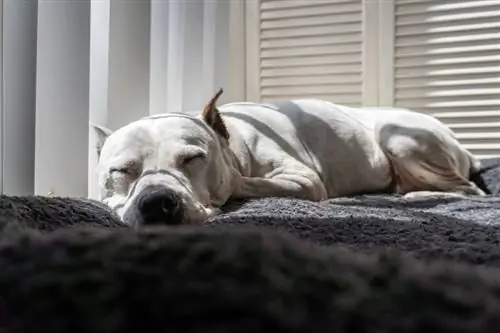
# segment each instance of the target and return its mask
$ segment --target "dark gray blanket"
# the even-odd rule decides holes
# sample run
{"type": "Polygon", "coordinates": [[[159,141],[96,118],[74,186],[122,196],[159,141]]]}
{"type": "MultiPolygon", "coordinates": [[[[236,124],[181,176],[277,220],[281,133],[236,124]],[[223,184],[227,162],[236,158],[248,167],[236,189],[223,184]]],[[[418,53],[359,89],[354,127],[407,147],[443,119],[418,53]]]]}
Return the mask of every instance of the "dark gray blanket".
{"type": "Polygon", "coordinates": [[[245,231],[216,231],[205,228],[156,228],[136,232],[124,230],[96,229],[58,231],[45,235],[22,236],[18,241],[0,244],[0,331],[16,333],[121,333],[125,332],[206,333],[244,333],[267,332],[292,333],[495,333],[500,331],[500,270],[438,262],[426,264],[394,253],[365,256],[337,248],[323,249],[272,232],[245,231]]]}
{"type": "Polygon", "coordinates": [[[354,198],[341,198],[318,203],[285,199],[258,200],[227,206],[228,211],[200,227],[158,227],[136,232],[126,227],[103,205],[86,199],[0,196],[0,332],[78,333],[166,332],[218,333],[255,332],[311,333],[316,332],[365,333],[495,333],[500,329],[500,258],[498,229],[500,225],[500,159],[475,176],[475,181],[494,194],[485,198],[453,199],[425,199],[409,202],[395,196],[361,196],[354,198]]]}
{"type": "Polygon", "coordinates": [[[352,249],[368,253],[387,248],[406,252],[421,258],[446,258],[475,264],[500,265],[500,159],[492,159],[485,162],[481,173],[474,175],[473,179],[484,189],[493,194],[483,197],[474,196],[467,199],[453,198],[426,198],[406,200],[399,196],[389,195],[369,195],[350,198],[339,198],[317,203],[282,198],[256,200],[232,205],[227,208],[228,212],[213,219],[209,225],[216,228],[255,227],[282,230],[322,245],[342,245],[352,249]]]}
{"type": "Polygon", "coordinates": [[[318,203],[297,200],[279,199],[256,200],[242,204],[236,211],[225,214],[212,220],[210,224],[220,228],[245,227],[259,227],[285,231],[323,245],[345,245],[352,249],[368,252],[389,248],[405,251],[424,258],[434,258],[438,257],[488,265],[500,265],[500,196],[468,199],[424,199],[416,201],[407,201],[401,198],[388,196],[360,196],[355,198],[341,198],[318,203]]]}
{"type": "MultiPolygon", "coordinates": [[[[481,172],[473,176],[474,181],[491,194],[485,197],[471,197],[467,199],[451,198],[426,198],[407,200],[395,195],[368,195],[317,202],[280,198],[270,198],[230,204],[225,208],[226,212],[209,221],[203,228],[219,229],[250,228],[284,231],[302,239],[321,245],[340,245],[354,250],[368,253],[388,248],[411,254],[421,258],[442,258],[477,264],[500,266],[500,158],[485,161],[481,172]]],[[[0,200],[0,229],[5,228],[3,235],[12,235],[11,229],[34,230],[44,232],[83,224],[110,228],[125,227],[105,206],[92,200],[71,198],[22,197],[11,197],[3,196],[0,200]]]]}

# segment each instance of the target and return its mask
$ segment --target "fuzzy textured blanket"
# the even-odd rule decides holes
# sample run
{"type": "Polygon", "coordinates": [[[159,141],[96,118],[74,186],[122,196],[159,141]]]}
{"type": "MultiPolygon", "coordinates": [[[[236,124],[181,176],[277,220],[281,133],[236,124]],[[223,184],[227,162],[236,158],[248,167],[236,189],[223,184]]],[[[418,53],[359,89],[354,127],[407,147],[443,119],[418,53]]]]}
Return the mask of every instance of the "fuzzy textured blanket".
{"type": "Polygon", "coordinates": [[[500,213],[500,159],[485,162],[483,171],[474,177],[475,181],[492,194],[486,197],[421,199],[408,201],[396,196],[374,195],[335,199],[318,203],[286,199],[266,199],[233,204],[227,207],[226,212],[200,227],[158,227],[137,232],[127,229],[104,205],[84,199],[0,196],[0,332],[143,332],[146,324],[161,332],[255,332],[267,329],[279,332],[499,332],[500,328],[500,213]]]}
{"type": "Polygon", "coordinates": [[[483,161],[483,170],[473,176],[473,180],[490,195],[484,197],[474,196],[466,199],[445,197],[411,199],[407,200],[395,195],[368,195],[333,199],[321,202],[313,202],[281,198],[274,198],[255,200],[228,205],[225,213],[211,220],[208,225],[217,228],[254,227],[285,231],[321,245],[341,244],[353,249],[370,252],[377,249],[390,248],[411,253],[419,257],[455,259],[472,263],[486,263],[495,266],[500,260],[500,158],[483,161]]]}
{"type": "Polygon", "coordinates": [[[352,249],[368,253],[386,248],[407,252],[421,258],[439,258],[452,259],[477,264],[500,265],[500,196],[493,196],[482,198],[477,197],[465,200],[453,198],[424,199],[407,201],[399,197],[384,196],[380,195],[334,199],[318,203],[297,200],[279,199],[256,200],[239,205],[237,209],[220,216],[210,221],[210,225],[226,229],[245,227],[255,227],[285,231],[322,245],[344,245],[352,249]]]}

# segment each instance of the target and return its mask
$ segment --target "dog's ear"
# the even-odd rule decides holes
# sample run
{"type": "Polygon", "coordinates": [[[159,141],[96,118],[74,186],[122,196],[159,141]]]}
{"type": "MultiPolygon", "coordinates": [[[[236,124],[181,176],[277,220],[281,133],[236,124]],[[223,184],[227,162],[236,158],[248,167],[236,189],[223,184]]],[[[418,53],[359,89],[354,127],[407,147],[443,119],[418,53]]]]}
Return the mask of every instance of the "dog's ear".
{"type": "Polygon", "coordinates": [[[91,126],[94,130],[97,136],[98,141],[97,139],[96,149],[98,157],[100,156],[101,150],[107,138],[112,134],[112,130],[109,129],[105,127],[93,124],[91,124],[91,126]]]}
{"type": "Polygon", "coordinates": [[[206,106],[202,112],[202,116],[205,122],[217,133],[225,139],[229,139],[229,134],[225,125],[216,106],[217,101],[224,91],[221,87],[219,90],[206,106]]]}

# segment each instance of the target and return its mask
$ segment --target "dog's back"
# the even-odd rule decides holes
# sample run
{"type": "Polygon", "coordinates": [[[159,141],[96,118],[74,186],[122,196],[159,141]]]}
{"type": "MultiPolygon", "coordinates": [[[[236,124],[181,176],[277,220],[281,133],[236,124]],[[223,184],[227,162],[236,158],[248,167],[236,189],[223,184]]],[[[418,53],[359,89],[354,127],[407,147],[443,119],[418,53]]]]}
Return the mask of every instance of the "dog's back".
{"type": "Polygon", "coordinates": [[[353,108],[315,99],[301,99],[267,104],[251,103],[232,103],[221,107],[223,117],[229,123],[236,120],[238,130],[249,125],[253,130],[239,132],[243,135],[252,134],[244,140],[255,143],[256,154],[266,155],[269,150],[283,151],[315,170],[320,175],[330,196],[347,195],[362,192],[379,191],[389,186],[395,176],[402,192],[434,190],[481,194],[468,180],[470,173],[481,167],[479,161],[459,143],[453,131],[437,119],[428,115],[399,108],[353,108]]]}
{"type": "Polygon", "coordinates": [[[234,103],[223,105],[219,109],[229,131],[242,138],[251,149],[259,164],[256,168],[260,171],[272,172],[273,159],[284,153],[283,158],[290,157],[299,161],[317,172],[324,183],[329,196],[347,195],[367,191],[378,191],[389,186],[391,180],[387,160],[374,140],[373,131],[374,124],[360,118],[354,109],[320,100],[312,99],[291,100],[272,103],[234,103]]]}

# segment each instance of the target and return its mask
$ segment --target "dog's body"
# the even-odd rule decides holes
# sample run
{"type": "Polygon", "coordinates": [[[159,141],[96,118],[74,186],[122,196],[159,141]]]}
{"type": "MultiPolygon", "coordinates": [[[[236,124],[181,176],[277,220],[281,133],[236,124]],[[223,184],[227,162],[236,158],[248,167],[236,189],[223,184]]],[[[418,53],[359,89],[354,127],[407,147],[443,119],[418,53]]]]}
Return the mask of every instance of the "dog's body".
{"type": "Polygon", "coordinates": [[[141,221],[145,223],[159,223],[161,219],[171,223],[199,223],[205,220],[230,198],[256,198],[274,196],[282,196],[316,200],[363,193],[387,190],[392,183],[395,192],[409,196],[439,192],[474,194],[485,194],[468,180],[470,172],[479,168],[479,162],[459,144],[451,130],[433,117],[401,109],[362,109],[350,108],[319,100],[307,99],[269,104],[247,103],[233,103],[215,108],[217,95],[198,117],[172,113],[145,118],[123,127],[112,134],[102,129],[98,130],[103,145],[98,170],[103,200],[118,211],[125,221],[141,221]]]}

